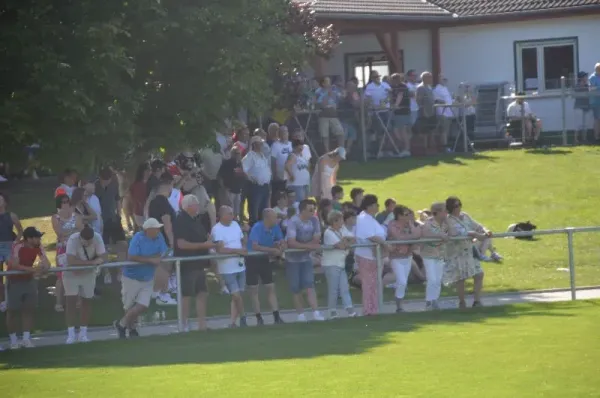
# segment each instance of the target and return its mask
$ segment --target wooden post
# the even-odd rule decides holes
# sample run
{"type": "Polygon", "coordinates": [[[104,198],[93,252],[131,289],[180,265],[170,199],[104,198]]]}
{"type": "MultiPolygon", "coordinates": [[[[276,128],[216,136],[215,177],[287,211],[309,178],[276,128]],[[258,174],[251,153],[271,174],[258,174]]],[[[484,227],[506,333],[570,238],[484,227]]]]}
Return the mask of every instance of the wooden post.
{"type": "Polygon", "coordinates": [[[440,34],[439,27],[434,27],[430,29],[431,40],[432,62],[432,73],[435,86],[437,84],[442,70],[441,63],[441,51],[440,34]]]}

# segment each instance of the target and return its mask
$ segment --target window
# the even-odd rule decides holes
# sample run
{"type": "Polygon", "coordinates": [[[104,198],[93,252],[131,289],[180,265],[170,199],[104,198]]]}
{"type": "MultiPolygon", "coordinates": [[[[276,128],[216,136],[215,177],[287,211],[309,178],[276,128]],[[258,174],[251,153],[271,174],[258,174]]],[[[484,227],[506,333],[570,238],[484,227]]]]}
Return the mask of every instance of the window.
{"type": "MultiPolygon", "coordinates": [[[[390,73],[389,64],[386,56],[383,52],[379,53],[372,52],[374,53],[345,54],[347,80],[355,76],[359,82],[359,87],[363,87],[368,82],[371,71],[375,70],[382,76],[389,76],[390,73]]],[[[403,54],[401,49],[400,52],[401,59],[403,59],[403,54]]]]}
{"type": "Polygon", "coordinates": [[[560,89],[561,84],[560,80],[563,75],[566,79],[567,86],[574,82],[578,70],[577,49],[577,38],[566,38],[562,39],[516,42],[515,47],[516,69],[516,86],[519,91],[540,91],[560,89]]]}

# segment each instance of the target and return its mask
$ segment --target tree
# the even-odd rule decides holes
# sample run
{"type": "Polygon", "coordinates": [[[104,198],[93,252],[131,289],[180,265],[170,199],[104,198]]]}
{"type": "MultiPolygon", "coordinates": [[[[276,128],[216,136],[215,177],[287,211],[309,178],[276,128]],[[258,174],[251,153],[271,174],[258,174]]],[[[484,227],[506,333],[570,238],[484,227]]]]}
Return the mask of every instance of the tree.
{"type": "Polygon", "coordinates": [[[267,110],[276,98],[276,76],[284,76],[301,67],[309,55],[329,53],[338,40],[333,27],[318,27],[309,3],[296,3],[289,0],[138,0],[65,0],[6,0],[0,8],[0,89],[0,125],[3,145],[0,149],[0,159],[19,154],[18,148],[36,142],[42,145],[42,162],[57,167],[73,165],[87,170],[98,163],[121,160],[125,152],[185,145],[200,145],[213,137],[214,128],[235,109],[246,108],[255,112],[267,110]]]}

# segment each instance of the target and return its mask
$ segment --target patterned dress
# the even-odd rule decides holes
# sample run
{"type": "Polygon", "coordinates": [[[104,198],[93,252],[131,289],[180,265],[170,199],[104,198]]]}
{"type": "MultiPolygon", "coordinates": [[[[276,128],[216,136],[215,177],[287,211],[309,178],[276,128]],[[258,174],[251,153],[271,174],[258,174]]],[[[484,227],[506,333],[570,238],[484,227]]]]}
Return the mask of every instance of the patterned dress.
{"type": "MultiPolygon", "coordinates": [[[[483,272],[480,261],[473,256],[473,243],[471,239],[463,240],[451,240],[446,245],[446,267],[444,271],[443,283],[446,285],[452,284],[459,281],[468,279],[483,272]]],[[[448,227],[450,236],[467,236],[469,231],[476,231],[481,232],[482,226],[476,222],[467,213],[462,213],[457,217],[449,215],[447,219],[448,227]]]]}

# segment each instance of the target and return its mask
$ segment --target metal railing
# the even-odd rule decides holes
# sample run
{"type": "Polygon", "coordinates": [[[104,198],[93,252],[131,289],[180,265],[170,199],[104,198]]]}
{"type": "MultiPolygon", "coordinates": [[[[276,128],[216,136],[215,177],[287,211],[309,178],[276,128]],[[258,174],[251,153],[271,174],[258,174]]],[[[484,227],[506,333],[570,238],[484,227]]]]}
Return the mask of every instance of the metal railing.
{"type": "MultiPolygon", "coordinates": [[[[573,234],[578,233],[600,232],[600,225],[590,227],[567,227],[562,229],[540,230],[525,232],[513,232],[493,234],[490,238],[525,237],[548,235],[567,234],[567,239],[571,299],[576,301],[577,297],[575,274],[575,262],[573,240],[573,234]]],[[[210,254],[206,255],[185,257],[165,257],[162,261],[170,263],[174,262],[177,282],[177,315],[179,331],[183,331],[185,322],[182,305],[181,274],[181,263],[189,261],[220,259],[239,257],[239,255],[230,255],[210,254]]],[[[363,247],[376,247],[377,279],[378,307],[380,312],[384,305],[383,292],[384,288],[382,279],[383,267],[383,255],[382,244],[360,244],[352,245],[352,248],[363,247]]],[[[128,266],[142,266],[146,264],[127,262],[120,262],[108,263],[96,266],[54,267],[49,269],[47,273],[67,272],[108,268],[120,268],[128,266]]],[[[450,237],[446,240],[435,238],[408,240],[386,241],[386,244],[418,244],[440,242],[451,240],[470,240],[474,238],[467,236],[450,237]]],[[[32,275],[23,271],[5,271],[0,273],[0,277],[15,275],[32,275]]],[[[250,252],[244,257],[253,256],[266,256],[269,254],[262,252],[250,252]]],[[[305,252],[308,250],[298,249],[286,249],[284,253],[297,252],[305,252]]],[[[320,250],[341,250],[328,246],[322,246],[320,250]]]]}

